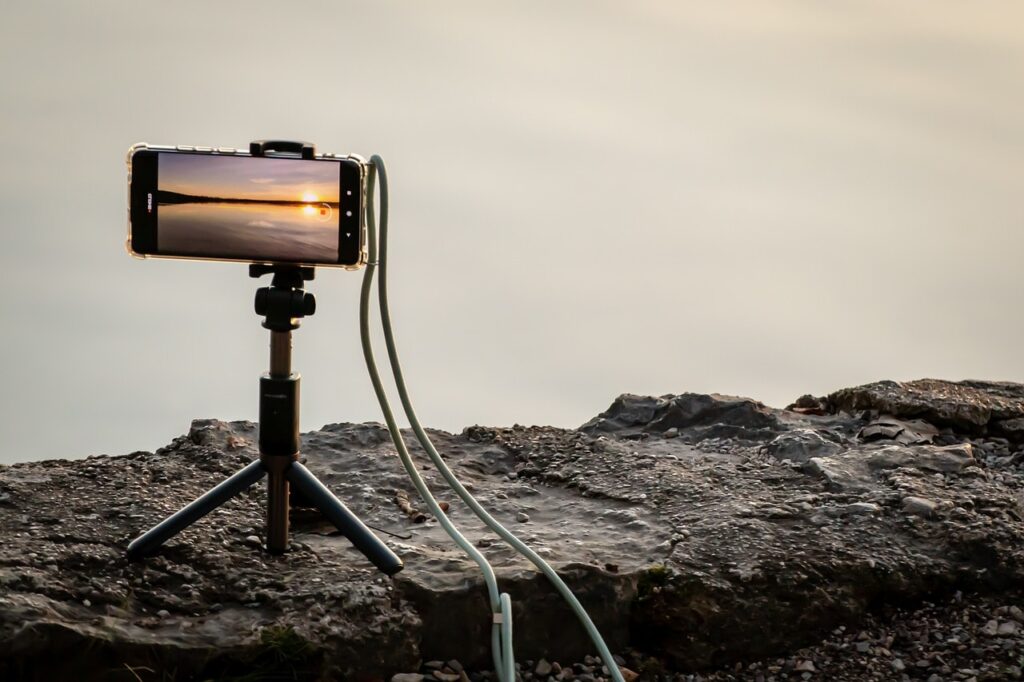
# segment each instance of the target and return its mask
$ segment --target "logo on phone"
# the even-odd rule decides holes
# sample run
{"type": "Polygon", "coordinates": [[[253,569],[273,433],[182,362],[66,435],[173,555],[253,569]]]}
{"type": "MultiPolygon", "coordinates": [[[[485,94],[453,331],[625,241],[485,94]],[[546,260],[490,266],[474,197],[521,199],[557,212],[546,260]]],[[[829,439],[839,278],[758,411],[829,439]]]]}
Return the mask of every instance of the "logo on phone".
{"type": "Polygon", "coordinates": [[[147,213],[152,213],[153,196],[152,193],[147,193],[147,213]]]}

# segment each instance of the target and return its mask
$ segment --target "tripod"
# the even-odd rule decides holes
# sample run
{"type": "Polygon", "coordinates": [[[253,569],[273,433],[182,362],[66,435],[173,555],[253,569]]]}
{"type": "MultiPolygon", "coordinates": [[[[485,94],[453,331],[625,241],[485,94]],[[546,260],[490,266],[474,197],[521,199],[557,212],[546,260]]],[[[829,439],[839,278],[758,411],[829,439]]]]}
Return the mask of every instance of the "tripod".
{"type": "Polygon", "coordinates": [[[299,375],[291,372],[291,332],[299,327],[299,319],[315,313],[315,298],[303,290],[303,282],[314,278],[314,268],[291,265],[251,264],[250,277],[258,278],[273,273],[272,286],[258,289],[255,300],[256,313],[266,318],[262,325],[271,332],[269,372],[260,378],[259,439],[260,457],[131,542],[127,550],[130,558],[151,554],[169,539],[266,476],[268,480],[268,500],[266,522],[266,546],[269,553],[280,554],[287,550],[289,527],[289,485],[311,503],[380,570],[390,576],[404,568],[401,559],[384,544],[298,460],[300,446],[299,425],[299,375]]]}

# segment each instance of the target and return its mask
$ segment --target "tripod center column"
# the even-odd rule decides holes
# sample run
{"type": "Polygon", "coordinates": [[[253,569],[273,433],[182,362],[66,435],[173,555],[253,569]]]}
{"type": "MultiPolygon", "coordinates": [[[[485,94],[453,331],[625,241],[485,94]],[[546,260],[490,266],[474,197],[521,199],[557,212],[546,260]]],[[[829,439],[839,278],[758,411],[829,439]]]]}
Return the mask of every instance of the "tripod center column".
{"type": "Polygon", "coordinates": [[[286,551],[288,545],[289,525],[289,486],[286,474],[288,467],[297,459],[300,445],[299,422],[299,398],[300,376],[291,372],[291,332],[272,330],[271,334],[270,351],[270,371],[260,379],[260,444],[261,459],[268,473],[267,548],[269,552],[277,554],[286,551]]]}

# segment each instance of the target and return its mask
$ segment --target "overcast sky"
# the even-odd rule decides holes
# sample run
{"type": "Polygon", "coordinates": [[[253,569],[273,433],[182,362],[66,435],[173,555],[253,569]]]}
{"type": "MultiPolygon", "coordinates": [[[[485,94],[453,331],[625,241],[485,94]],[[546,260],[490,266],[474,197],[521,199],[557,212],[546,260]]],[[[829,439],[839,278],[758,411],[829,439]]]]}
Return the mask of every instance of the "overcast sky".
{"type": "MultiPolygon", "coordinates": [[[[130,259],[126,252],[125,153],[133,142],[241,147],[265,137],[308,139],[324,151],[383,154],[392,180],[392,303],[398,339],[414,399],[425,424],[456,431],[471,423],[580,425],[622,393],[719,392],[746,395],[780,407],[799,396],[885,378],[1024,379],[1024,16],[1020,3],[680,3],[676,2],[356,3],[179,2],[4,3],[0,25],[0,370],[5,381],[0,413],[0,462],[154,449],[187,430],[191,418],[256,419],[258,375],[266,369],[268,336],[251,309],[255,287],[243,265],[130,259]]],[[[311,285],[320,309],[296,334],[295,365],[303,374],[302,427],[381,419],[360,357],[357,324],[358,273],[322,270],[311,285]]]]}

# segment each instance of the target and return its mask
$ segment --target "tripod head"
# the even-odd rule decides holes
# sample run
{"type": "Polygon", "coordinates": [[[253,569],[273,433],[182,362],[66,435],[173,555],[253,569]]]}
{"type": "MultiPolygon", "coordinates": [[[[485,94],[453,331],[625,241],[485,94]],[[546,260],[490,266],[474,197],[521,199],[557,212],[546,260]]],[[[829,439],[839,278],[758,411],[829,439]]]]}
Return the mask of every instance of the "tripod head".
{"type": "Polygon", "coordinates": [[[259,278],[266,274],[273,274],[271,286],[258,289],[255,298],[255,312],[266,317],[262,326],[272,331],[289,332],[299,327],[301,318],[315,314],[316,305],[314,295],[303,290],[304,281],[314,280],[316,270],[312,267],[278,264],[249,264],[249,275],[253,278],[259,278]]]}

